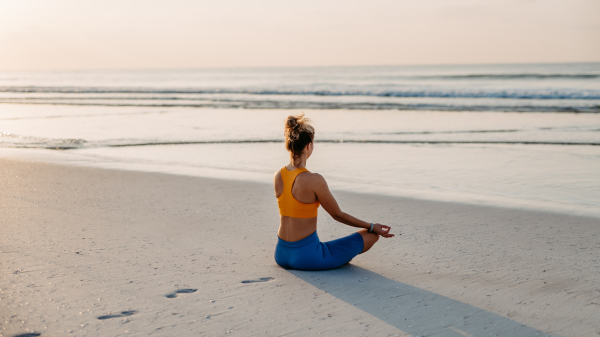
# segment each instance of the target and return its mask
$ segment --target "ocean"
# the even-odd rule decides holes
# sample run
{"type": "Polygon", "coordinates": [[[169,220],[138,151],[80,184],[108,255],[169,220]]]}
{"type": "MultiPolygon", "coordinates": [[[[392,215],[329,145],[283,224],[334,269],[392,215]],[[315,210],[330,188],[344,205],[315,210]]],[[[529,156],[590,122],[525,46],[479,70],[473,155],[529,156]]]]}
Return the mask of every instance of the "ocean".
{"type": "Polygon", "coordinates": [[[288,156],[283,145],[283,123],[287,115],[305,112],[316,128],[315,150],[307,168],[324,175],[333,190],[380,194],[507,207],[514,207],[600,217],[600,63],[587,64],[462,65],[162,70],[0,72],[0,156],[23,157],[68,164],[180,174],[271,183],[274,172],[287,163],[288,156]]]}

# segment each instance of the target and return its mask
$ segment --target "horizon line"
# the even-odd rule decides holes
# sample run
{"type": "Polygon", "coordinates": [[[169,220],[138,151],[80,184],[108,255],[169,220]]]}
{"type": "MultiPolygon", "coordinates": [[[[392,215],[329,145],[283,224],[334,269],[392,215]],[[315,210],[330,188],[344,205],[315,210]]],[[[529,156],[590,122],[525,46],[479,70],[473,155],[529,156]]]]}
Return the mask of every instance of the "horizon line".
{"type": "Polygon", "coordinates": [[[25,68],[14,70],[0,69],[0,72],[8,73],[9,72],[56,72],[71,71],[75,72],[82,71],[148,71],[152,70],[156,71],[179,70],[207,70],[230,69],[264,69],[315,68],[339,68],[362,67],[412,67],[435,66],[483,66],[506,65],[557,65],[580,64],[600,64],[600,61],[583,61],[561,62],[509,62],[503,63],[499,62],[489,63],[438,63],[398,64],[346,65],[322,65],[270,66],[234,66],[180,67],[142,67],[138,68],[134,67],[120,68],[68,68],[46,69],[25,68]]]}

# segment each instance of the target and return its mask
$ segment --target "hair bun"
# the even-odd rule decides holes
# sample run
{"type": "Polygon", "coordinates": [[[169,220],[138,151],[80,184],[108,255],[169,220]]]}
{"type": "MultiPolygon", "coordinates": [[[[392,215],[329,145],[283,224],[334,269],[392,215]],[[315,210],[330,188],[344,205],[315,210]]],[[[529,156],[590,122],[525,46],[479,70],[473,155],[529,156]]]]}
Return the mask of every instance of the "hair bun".
{"type": "Polygon", "coordinates": [[[302,154],[307,145],[313,142],[315,130],[309,123],[309,119],[305,117],[304,113],[299,113],[301,114],[288,116],[285,124],[284,133],[286,144],[286,148],[290,153],[292,158],[295,163],[302,154]]]}
{"type": "Polygon", "coordinates": [[[295,116],[289,116],[287,120],[286,126],[287,124],[288,128],[292,129],[292,130],[297,128],[299,126],[297,117],[295,116]]]}

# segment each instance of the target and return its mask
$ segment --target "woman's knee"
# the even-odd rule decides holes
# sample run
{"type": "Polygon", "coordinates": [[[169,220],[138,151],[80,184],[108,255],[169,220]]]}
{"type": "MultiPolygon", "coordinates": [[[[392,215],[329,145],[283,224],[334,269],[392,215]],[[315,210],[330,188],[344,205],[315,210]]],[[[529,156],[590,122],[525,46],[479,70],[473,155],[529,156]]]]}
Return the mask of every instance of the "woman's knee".
{"type": "Polygon", "coordinates": [[[374,233],[369,233],[366,229],[364,230],[360,230],[359,232],[361,235],[363,239],[364,245],[363,251],[360,253],[363,253],[369,250],[379,239],[379,235],[374,233]]]}

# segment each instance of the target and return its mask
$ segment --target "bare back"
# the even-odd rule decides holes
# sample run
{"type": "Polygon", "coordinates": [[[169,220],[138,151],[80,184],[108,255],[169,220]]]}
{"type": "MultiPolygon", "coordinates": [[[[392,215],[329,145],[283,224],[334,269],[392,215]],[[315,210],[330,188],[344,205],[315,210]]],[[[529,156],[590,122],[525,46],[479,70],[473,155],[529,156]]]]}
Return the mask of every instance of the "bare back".
{"type": "MultiPolygon", "coordinates": [[[[309,218],[294,218],[280,215],[280,225],[278,235],[282,240],[291,242],[301,240],[316,231],[317,221],[317,217],[309,218]]],[[[292,187],[292,196],[299,202],[307,204],[314,203],[318,199],[311,184],[315,178],[316,174],[309,172],[305,172],[298,175],[292,187]]],[[[277,172],[274,178],[275,197],[278,198],[283,192],[283,180],[280,172],[277,172]]]]}

